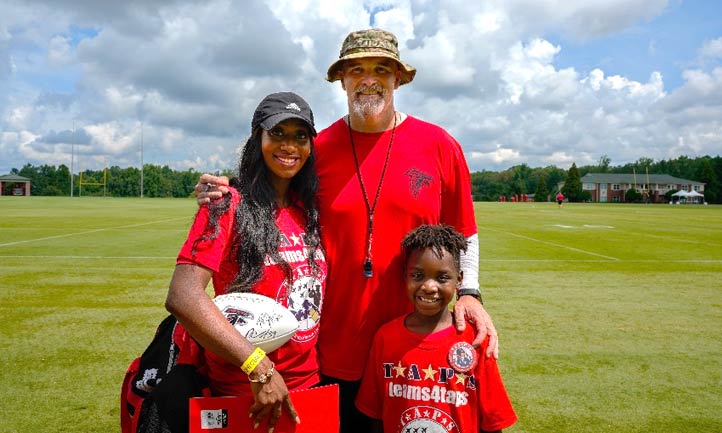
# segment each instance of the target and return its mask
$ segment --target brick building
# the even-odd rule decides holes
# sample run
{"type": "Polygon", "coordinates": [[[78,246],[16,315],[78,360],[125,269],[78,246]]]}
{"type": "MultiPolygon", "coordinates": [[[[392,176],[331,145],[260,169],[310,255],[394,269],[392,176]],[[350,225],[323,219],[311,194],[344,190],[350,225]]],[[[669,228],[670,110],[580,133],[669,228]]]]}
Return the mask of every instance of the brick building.
{"type": "Polygon", "coordinates": [[[0,176],[0,195],[31,196],[31,179],[17,175],[9,174],[7,175],[0,176]]]}
{"type": "Polygon", "coordinates": [[[660,203],[667,202],[665,195],[668,191],[694,191],[703,194],[705,184],[700,182],[678,178],[664,174],[642,174],[644,175],[601,173],[589,173],[581,178],[582,188],[590,193],[593,202],[625,202],[625,193],[632,187],[642,194],[647,194],[651,203],[660,203]]]}

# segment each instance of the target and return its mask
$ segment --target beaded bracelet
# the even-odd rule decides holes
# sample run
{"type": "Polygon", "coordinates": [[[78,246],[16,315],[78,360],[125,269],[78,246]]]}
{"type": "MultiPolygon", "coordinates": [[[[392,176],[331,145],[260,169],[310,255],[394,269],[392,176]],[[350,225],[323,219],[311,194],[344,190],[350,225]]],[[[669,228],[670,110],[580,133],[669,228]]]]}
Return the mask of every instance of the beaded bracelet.
{"type": "Polygon", "coordinates": [[[248,357],[241,366],[241,370],[246,374],[250,375],[253,371],[259,364],[266,355],[264,351],[257,346],[255,349],[248,357]]]}

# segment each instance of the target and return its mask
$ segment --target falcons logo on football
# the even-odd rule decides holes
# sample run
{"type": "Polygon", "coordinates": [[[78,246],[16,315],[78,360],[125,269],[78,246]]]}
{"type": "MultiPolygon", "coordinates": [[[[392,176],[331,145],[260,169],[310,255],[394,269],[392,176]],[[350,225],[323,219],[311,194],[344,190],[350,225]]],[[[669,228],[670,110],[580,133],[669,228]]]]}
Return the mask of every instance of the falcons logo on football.
{"type": "Polygon", "coordinates": [[[249,320],[253,320],[254,317],[253,314],[245,310],[229,307],[225,309],[224,308],[223,313],[231,325],[237,325],[242,326],[247,324],[249,320]]]}

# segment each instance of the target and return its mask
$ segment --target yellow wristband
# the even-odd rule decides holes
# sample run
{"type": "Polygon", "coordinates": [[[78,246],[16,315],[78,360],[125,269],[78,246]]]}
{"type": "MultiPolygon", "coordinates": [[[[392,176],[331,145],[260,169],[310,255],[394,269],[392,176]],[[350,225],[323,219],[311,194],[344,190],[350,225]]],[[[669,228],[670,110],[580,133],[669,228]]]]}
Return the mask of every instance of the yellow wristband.
{"type": "Polygon", "coordinates": [[[241,366],[242,371],[246,373],[246,374],[250,374],[259,364],[266,355],[264,351],[257,346],[255,349],[243,363],[241,366]]]}

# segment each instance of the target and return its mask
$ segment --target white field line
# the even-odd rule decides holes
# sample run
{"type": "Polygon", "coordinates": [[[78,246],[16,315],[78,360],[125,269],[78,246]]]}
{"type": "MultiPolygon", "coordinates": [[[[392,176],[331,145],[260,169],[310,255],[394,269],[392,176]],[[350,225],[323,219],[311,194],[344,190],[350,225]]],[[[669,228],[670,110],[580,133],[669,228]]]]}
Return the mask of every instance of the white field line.
{"type": "MultiPolygon", "coordinates": [[[[503,263],[507,262],[514,263],[609,263],[609,260],[591,259],[486,259],[480,258],[480,262],[499,263],[503,263]]],[[[629,260],[623,259],[616,259],[615,261],[622,263],[655,263],[659,264],[676,263],[703,264],[722,264],[722,259],[717,260],[703,259],[662,260],[654,259],[633,259],[629,260]]]]}
{"type": "Polygon", "coordinates": [[[172,256],[174,257],[168,256],[167,257],[161,256],[90,256],[68,255],[4,255],[0,254],[0,258],[27,259],[39,258],[40,259],[63,259],[76,260],[80,259],[84,260],[91,259],[106,260],[104,259],[113,260],[174,260],[178,257],[172,256]]]}
{"type": "Polygon", "coordinates": [[[702,245],[714,247],[722,247],[720,244],[697,240],[698,239],[689,239],[645,233],[641,233],[632,231],[618,230],[615,226],[601,225],[592,225],[586,224],[581,226],[577,226],[557,224],[553,224],[550,226],[565,229],[583,229],[587,228],[596,229],[614,229],[616,233],[626,234],[632,236],[645,237],[673,242],[687,243],[697,245],[702,245]]]}
{"type": "Polygon", "coordinates": [[[528,240],[550,246],[564,249],[603,258],[608,260],[615,261],[620,261],[620,259],[613,257],[600,254],[571,247],[564,245],[551,242],[545,241],[522,235],[510,232],[500,231],[483,228],[484,230],[491,231],[508,235],[528,240]]]}
{"type": "Polygon", "coordinates": [[[12,242],[0,244],[0,247],[11,246],[20,244],[36,242],[48,240],[68,237],[88,234],[106,231],[131,228],[162,223],[163,223],[187,219],[187,217],[180,218],[177,218],[157,221],[112,227],[103,228],[59,235],[12,242]]]}
{"type": "MultiPolygon", "coordinates": [[[[673,243],[677,242],[697,245],[701,245],[721,248],[722,244],[707,242],[694,239],[688,239],[676,237],[671,237],[667,236],[642,233],[631,232],[621,231],[624,233],[637,236],[646,237],[667,241],[673,243]]],[[[701,233],[699,236],[703,236],[701,233]]]]}

